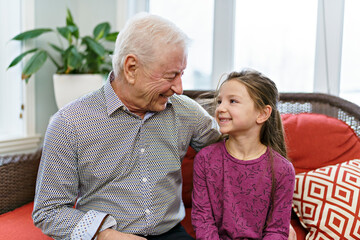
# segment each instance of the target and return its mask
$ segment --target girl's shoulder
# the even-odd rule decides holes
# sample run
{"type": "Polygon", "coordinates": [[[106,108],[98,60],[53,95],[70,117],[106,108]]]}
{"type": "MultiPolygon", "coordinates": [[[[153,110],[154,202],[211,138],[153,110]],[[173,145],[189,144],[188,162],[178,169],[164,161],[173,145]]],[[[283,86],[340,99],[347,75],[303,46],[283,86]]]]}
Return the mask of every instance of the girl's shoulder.
{"type": "Polygon", "coordinates": [[[274,155],[274,165],[276,169],[278,169],[279,172],[289,172],[289,171],[295,174],[295,171],[293,165],[288,159],[284,157],[279,153],[273,150],[274,155]]]}
{"type": "Polygon", "coordinates": [[[223,151],[225,146],[224,143],[224,141],[220,141],[220,142],[213,143],[201,149],[198,153],[199,154],[211,153],[216,152],[223,151]]]}
{"type": "Polygon", "coordinates": [[[218,158],[218,157],[223,155],[223,153],[225,150],[225,145],[223,141],[221,141],[209,145],[203,148],[198,152],[196,156],[197,158],[201,158],[201,157],[206,159],[206,161],[209,161],[209,159],[218,158]]]}

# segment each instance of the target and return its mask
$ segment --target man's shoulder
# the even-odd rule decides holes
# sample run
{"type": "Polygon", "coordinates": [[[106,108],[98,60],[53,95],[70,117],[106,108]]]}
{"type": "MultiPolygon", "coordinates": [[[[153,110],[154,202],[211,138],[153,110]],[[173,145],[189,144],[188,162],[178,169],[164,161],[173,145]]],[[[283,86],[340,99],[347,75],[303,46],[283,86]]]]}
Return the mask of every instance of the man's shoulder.
{"type": "Polygon", "coordinates": [[[57,113],[66,118],[73,119],[75,119],[81,116],[88,115],[92,115],[90,114],[106,111],[106,102],[104,98],[102,93],[102,89],[99,89],[95,91],[85,95],[69,103],[62,108],[57,113]]]}
{"type": "Polygon", "coordinates": [[[185,95],[179,95],[175,94],[170,97],[170,99],[172,104],[176,106],[188,107],[194,107],[198,105],[198,103],[193,99],[185,95]]]}
{"type": "Polygon", "coordinates": [[[187,115],[189,115],[198,116],[199,114],[208,116],[210,114],[201,106],[202,105],[193,99],[185,95],[178,95],[174,94],[170,99],[172,106],[175,110],[175,111],[183,113],[187,115]]]}

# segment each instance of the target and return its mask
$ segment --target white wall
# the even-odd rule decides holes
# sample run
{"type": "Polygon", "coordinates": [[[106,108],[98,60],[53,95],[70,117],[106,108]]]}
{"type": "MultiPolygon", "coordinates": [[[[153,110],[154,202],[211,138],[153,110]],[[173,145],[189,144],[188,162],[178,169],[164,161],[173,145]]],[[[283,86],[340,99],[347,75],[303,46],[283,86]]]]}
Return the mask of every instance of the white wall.
{"type": "MultiPolygon", "coordinates": [[[[65,26],[66,10],[68,7],[71,11],[75,22],[79,27],[81,36],[91,34],[94,27],[99,23],[105,21],[110,22],[113,31],[119,31],[115,27],[120,25],[117,22],[120,17],[116,15],[118,10],[116,0],[103,0],[101,1],[93,0],[35,0],[35,28],[53,28],[65,26]]],[[[35,77],[35,87],[36,125],[36,132],[43,136],[50,118],[57,110],[53,90],[52,75],[56,70],[55,66],[49,61],[47,61],[45,67],[38,72],[35,77]]],[[[43,45],[47,45],[49,41],[53,42],[57,42],[55,35],[49,34],[43,37],[44,40],[36,42],[36,46],[43,45]]]]}

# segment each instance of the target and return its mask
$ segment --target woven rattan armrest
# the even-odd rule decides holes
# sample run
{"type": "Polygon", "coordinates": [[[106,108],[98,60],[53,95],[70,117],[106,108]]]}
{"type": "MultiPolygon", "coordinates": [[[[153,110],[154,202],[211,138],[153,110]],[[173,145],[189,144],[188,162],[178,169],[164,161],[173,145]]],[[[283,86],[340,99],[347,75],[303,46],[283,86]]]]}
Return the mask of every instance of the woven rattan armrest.
{"type": "Polygon", "coordinates": [[[33,201],[35,189],[37,172],[41,156],[41,148],[34,153],[9,155],[5,156],[0,156],[0,214],[13,210],[29,202],[33,201]]]}

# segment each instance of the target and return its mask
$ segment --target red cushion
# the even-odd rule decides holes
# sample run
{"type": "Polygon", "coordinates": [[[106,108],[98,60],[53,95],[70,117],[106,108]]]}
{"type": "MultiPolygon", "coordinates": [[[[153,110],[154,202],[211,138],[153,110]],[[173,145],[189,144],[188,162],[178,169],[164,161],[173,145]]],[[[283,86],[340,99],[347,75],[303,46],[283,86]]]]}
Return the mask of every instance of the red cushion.
{"type": "Polygon", "coordinates": [[[195,237],[196,235],[191,222],[191,208],[187,208],[185,209],[186,213],[185,217],[182,221],[181,224],[189,235],[191,235],[195,240],[195,237]]]}
{"type": "Polygon", "coordinates": [[[0,239],[38,240],[51,240],[51,238],[43,234],[39,228],[36,228],[31,217],[31,215],[33,208],[33,202],[31,202],[10,212],[5,213],[0,216],[0,239]]]}
{"type": "Polygon", "coordinates": [[[189,147],[187,152],[183,160],[182,165],[182,177],[183,181],[182,196],[185,207],[192,207],[192,197],[193,181],[192,183],[193,177],[193,163],[196,152],[193,148],[189,147]]]}
{"type": "Polygon", "coordinates": [[[285,133],[289,159],[291,160],[295,168],[296,173],[306,172],[312,170],[322,167],[339,163],[360,157],[360,140],[352,129],[347,124],[340,120],[320,114],[306,113],[302,113],[300,114],[284,114],[282,117],[285,133]]]}
{"type": "Polygon", "coordinates": [[[305,239],[306,239],[306,236],[308,232],[309,231],[305,229],[301,224],[298,218],[298,217],[296,218],[292,218],[291,220],[291,224],[294,229],[296,233],[297,238],[298,240],[305,239]]]}

